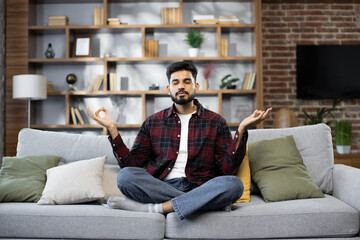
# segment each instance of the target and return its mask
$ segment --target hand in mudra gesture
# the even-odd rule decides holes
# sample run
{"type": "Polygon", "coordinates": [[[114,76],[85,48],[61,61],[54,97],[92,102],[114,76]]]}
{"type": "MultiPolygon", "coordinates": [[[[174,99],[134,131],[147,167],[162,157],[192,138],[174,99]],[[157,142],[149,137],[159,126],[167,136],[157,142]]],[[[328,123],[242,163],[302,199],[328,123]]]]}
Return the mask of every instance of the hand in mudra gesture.
{"type": "Polygon", "coordinates": [[[94,114],[93,111],[89,108],[91,107],[87,107],[88,112],[91,118],[93,119],[99,124],[108,129],[109,129],[115,124],[112,118],[107,110],[103,107],[99,108],[94,114]],[[100,113],[103,112],[103,114],[100,113]]]}
{"type": "Polygon", "coordinates": [[[244,132],[245,130],[255,126],[265,120],[268,116],[272,109],[273,108],[269,108],[265,111],[259,110],[255,110],[252,115],[251,115],[243,120],[240,124],[238,129],[240,133],[241,132],[244,132]]]}

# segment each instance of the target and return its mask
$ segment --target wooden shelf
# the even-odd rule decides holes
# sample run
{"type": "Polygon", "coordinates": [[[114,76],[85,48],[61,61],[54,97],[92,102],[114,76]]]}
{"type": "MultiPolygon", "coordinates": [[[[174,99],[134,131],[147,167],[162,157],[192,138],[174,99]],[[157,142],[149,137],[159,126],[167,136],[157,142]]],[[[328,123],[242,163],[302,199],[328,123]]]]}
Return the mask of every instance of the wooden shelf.
{"type": "Polygon", "coordinates": [[[142,63],[145,62],[160,62],[183,61],[205,61],[228,62],[232,62],[236,61],[243,62],[252,62],[256,61],[256,57],[251,56],[249,57],[151,57],[129,58],[121,58],[111,57],[107,58],[93,57],[88,57],[66,58],[55,58],[51,59],[41,58],[29,58],[28,61],[30,63],[43,63],[41,64],[50,63],[72,63],[77,62],[81,63],[88,62],[131,62],[135,63],[138,62],[142,63]]]}
{"type": "Polygon", "coordinates": [[[335,152],[334,157],[334,163],[337,164],[343,164],[354,167],[359,168],[360,168],[360,153],[342,154],[336,154],[335,152]]]}
{"type": "MultiPolygon", "coordinates": [[[[251,12],[251,16],[247,21],[252,23],[218,24],[199,24],[189,23],[189,19],[183,19],[184,13],[180,14],[181,24],[149,24],[145,22],[141,24],[101,25],[89,25],[89,21],[85,19],[83,26],[79,20],[75,21],[69,16],[71,25],[59,26],[47,26],[46,18],[40,19],[37,12],[44,13],[46,6],[41,10],[37,9],[33,14],[30,10],[28,18],[30,23],[27,27],[29,47],[28,51],[27,66],[32,72],[44,72],[48,69],[58,73],[64,66],[63,71],[73,71],[77,68],[82,70],[93,64],[97,75],[104,75],[103,87],[109,88],[108,74],[112,72],[122,72],[124,68],[134,67],[135,71],[142,67],[146,69],[153,65],[160,65],[164,66],[175,61],[192,61],[198,66],[203,67],[208,64],[221,65],[220,72],[222,76],[217,76],[216,79],[220,79],[225,73],[221,69],[230,65],[230,72],[238,74],[240,78],[245,76],[246,72],[256,72],[256,89],[246,90],[239,89],[227,90],[212,89],[199,91],[198,95],[207,101],[208,97],[215,100],[210,104],[221,114],[225,113],[230,120],[232,111],[225,105],[233,103],[232,97],[239,97],[240,101],[245,98],[255,108],[262,108],[262,84],[261,19],[261,0],[245,0],[246,4],[251,12]],[[167,50],[159,57],[145,57],[146,47],[146,40],[160,40],[165,39],[165,48],[173,48],[172,41],[166,42],[166,35],[174,35],[178,34],[182,36],[192,27],[211,36],[211,40],[208,44],[209,52],[207,56],[188,57],[186,51],[179,51],[175,54],[167,50]],[[73,39],[78,35],[93,35],[93,46],[97,46],[97,50],[92,49],[92,57],[72,57],[73,47],[73,39]],[[100,49],[101,42],[107,36],[112,45],[105,47],[109,48],[122,44],[132,37],[136,38],[132,51],[136,48],[134,54],[125,53],[128,49],[115,53],[111,52],[113,57],[103,57],[106,51],[100,49]],[[225,37],[229,40],[227,47],[229,52],[232,44],[240,44],[244,48],[243,43],[237,43],[239,39],[250,45],[245,45],[245,51],[230,52],[233,56],[222,56],[221,43],[225,37]],[[61,52],[52,59],[43,58],[43,44],[52,43],[59,38],[63,39],[55,45],[61,52]],[[231,34],[240,36],[232,43],[230,38],[231,34]],[[237,73],[239,64],[241,73],[237,73]],[[34,46],[33,50],[30,46],[34,46]]],[[[107,101],[107,97],[118,96],[135,101],[141,101],[142,121],[155,110],[156,101],[163,101],[162,97],[168,96],[168,92],[164,90],[143,90],[99,91],[91,92],[83,90],[79,91],[56,91],[48,92],[48,96],[61,96],[48,101],[63,101],[65,106],[65,124],[32,124],[33,128],[56,130],[57,129],[80,130],[103,129],[97,125],[72,125],[71,107],[83,107],[82,101],[87,97],[99,98],[99,100],[107,101]]],[[[143,4],[157,4],[158,9],[167,6],[168,0],[152,0],[148,1],[138,0],[133,1],[123,0],[88,0],[84,1],[74,0],[77,4],[84,4],[84,15],[93,10],[94,2],[105,8],[104,22],[109,17],[111,5],[129,4],[139,2],[143,4]]],[[[180,11],[185,11],[183,6],[188,3],[203,4],[204,0],[172,0],[173,4],[178,2],[180,11]]],[[[31,0],[27,10],[36,9],[36,5],[55,3],[51,0],[31,0]]],[[[70,7],[71,0],[56,0],[55,4],[64,5],[61,15],[65,13],[70,7]]],[[[141,124],[122,124],[116,126],[121,129],[134,129],[139,128],[141,124]]],[[[242,1],[228,0],[215,0],[215,4],[225,2],[243,5],[242,1]]],[[[53,82],[55,87],[60,89],[59,78],[47,76],[49,80],[53,82]]],[[[132,76],[128,77],[126,72],[124,76],[130,81],[143,81],[141,76],[134,80],[132,76]]],[[[237,127],[239,123],[228,121],[231,128],[237,127]]],[[[94,75],[91,71],[78,79],[94,75]]],[[[145,74],[147,83],[154,80],[145,74]]],[[[218,83],[209,86],[218,87],[218,83]]],[[[129,89],[137,89],[133,85],[129,89]]],[[[47,6],[53,12],[54,8],[47,6]]],[[[85,83],[81,88],[86,89],[85,83]]]]}

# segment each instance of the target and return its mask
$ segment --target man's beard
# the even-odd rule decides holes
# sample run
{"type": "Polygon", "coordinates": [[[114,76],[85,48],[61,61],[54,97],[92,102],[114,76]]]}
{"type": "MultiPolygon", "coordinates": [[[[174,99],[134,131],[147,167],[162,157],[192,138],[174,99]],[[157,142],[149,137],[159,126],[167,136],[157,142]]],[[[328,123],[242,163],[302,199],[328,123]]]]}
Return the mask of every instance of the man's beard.
{"type": "Polygon", "coordinates": [[[170,92],[170,96],[173,102],[180,105],[184,105],[189,103],[193,101],[195,97],[195,96],[194,92],[193,94],[189,94],[188,92],[184,91],[180,91],[176,93],[175,96],[171,93],[170,92]],[[180,92],[183,93],[187,94],[188,96],[187,100],[186,98],[182,98],[178,99],[176,97],[180,92]]]}

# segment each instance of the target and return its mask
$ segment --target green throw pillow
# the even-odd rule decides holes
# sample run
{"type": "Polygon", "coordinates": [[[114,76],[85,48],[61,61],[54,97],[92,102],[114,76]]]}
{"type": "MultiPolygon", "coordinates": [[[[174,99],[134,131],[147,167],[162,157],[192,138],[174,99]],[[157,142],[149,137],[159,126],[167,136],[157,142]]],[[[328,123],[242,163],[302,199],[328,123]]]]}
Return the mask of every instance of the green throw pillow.
{"type": "Polygon", "coordinates": [[[317,198],[324,197],[323,193],[313,181],[306,168],[292,136],[283,137],[267,140],[263,140],[255,143],[249,144],[249,157],[251,173],[252,178],[259,188],[263,197],[266,202],[271,202],[296,199],[311,198],[317,198]]]}
{"type": "Polygon", "coordinates": [[[22,157],[4,157],[2,161],[2,166],[0,176],[0,202],[37,202],[40,198],[46,182],[46,170],[58,165],[60,158],[56,156],[24,156],[22,157]]]}

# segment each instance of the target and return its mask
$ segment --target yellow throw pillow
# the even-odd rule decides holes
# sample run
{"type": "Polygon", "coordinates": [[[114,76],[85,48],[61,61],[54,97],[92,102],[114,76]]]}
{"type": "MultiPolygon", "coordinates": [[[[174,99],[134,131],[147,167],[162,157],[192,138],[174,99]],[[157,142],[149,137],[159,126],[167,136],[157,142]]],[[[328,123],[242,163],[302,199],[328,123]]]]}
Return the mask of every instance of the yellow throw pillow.
{"type": "Polygon", "coordinates": [[[246,153],[246,154],[241,164],[237,173],[237,175],[242,181],[244,186],[244,190],[243,194],[240,199],[239,198],[236,202],[238,203],[245,202],[250,202],[250,196],[251,178],[249,162],[248,153],[248,148],[247,146],[246,153]]]}

